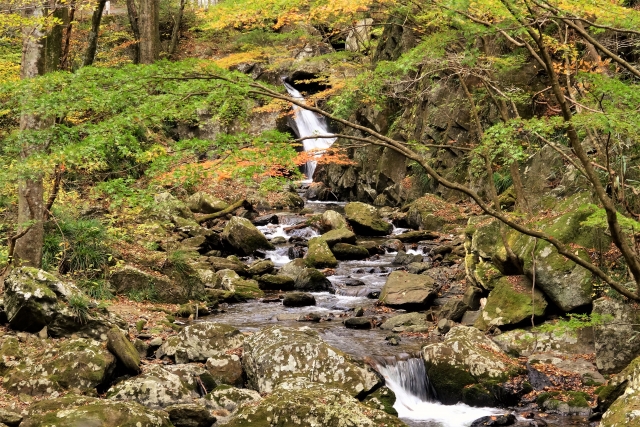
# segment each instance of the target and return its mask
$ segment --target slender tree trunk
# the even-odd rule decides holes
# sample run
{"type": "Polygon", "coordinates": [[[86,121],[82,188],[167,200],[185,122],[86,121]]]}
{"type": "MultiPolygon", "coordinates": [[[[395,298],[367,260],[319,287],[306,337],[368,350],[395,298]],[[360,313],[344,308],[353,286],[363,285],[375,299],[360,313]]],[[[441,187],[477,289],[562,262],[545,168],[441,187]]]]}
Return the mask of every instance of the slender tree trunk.
{"type": "Polygon", "coordinates": [[[68,22],[65,32],[64,40],[64,44],[61,61],[60,62],[60,69],[70,69],[69,59],[70,47],[70,42],[72,31],[73,23],[75,12],[75,2],[73,2],[70,7],[69,11],[68,22]]]}
{"type": "Polygon", "coordinates": [[[168,53],[170,56],[174,54],[176,50],[178,44],[180,27],[183,16],[186,0],[180,0],[180,5],[178,13],[174,23],[174,26],[172,32],[171,39],[168,51],[168,53]]]}
{"type": "MultiPolygon", "coordinates": [[[[35,171],[18,183],[18,224],[21,230],[30,227],[28,231],[15,241],[14,258],[16,265],[41,266],[44,235],[43,218],[44,214],[43,187],[43,175],[41,171],[35,171]]],[[[39,23],[24,30],[23,46],[21,66],[21,78],[25,79],[32,78],[59,68],[62,49],[62,25],[54,26],[49,32],[39,23]]],[[[32,114],[23,114],[20,121],[20,130],[24,132],[46,128],[52,124],[51,120],[42,118],[32,114]]],[[[25,10],[26,17],[36,20],[46,16],[50,9],[48,3],[38,3],[25,10]]],[[[29,141],[23,145],[21,155],[23,160],[38,151],[47,147],[47,141],[40,141],[36,143],[29,141]]],[[[65,21],[66,9],[53,10],[53,15],[65,21]]]]}
{"type": "Polygon", "coordinates": [[[153,64],[159,57],[160,47],[159,24],[159,0],[140,0],[140,10],[139,29],[140,33],[139,52],[139,62],[142,64],[153,64]]]}
{"type": "Polygon", "coordinates": [[[139,17],[137,9],[134,0],[126,0],[127,12],[132,31],[134,38],[137,43],[134,45],[133,56],[133,62],[137,64],[139,61],[139,46],[140,38],[139,21],[139,17]]]}
{"type": "Polygon", "coordinates": [[[97,45],[99,33],[99,28],[101,23],[101,19],[103,14],[105,5],[107,0],[99,0],[98,4],[92,15],[92,24],[88,39],[88,44],[83,62],[83,66],[89,66],[93,64],[95,57],[97,49],[97,45]]]}

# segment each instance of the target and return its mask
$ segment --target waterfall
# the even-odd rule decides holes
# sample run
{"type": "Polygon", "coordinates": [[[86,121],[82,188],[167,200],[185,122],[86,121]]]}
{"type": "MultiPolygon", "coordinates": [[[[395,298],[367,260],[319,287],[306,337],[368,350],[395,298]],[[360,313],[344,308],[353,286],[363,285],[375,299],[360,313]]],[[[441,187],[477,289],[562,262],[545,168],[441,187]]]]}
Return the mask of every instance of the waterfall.
{"type": "MultiPolygon", "coordinates": [[[[331,135],[328,131],[327,126],[323,118],[319,116],[315,113],[297,106],[293,106],[295,128],[298,138],[320,135],[331,135]]],[[[317,151],[316,157],[320,155],[322,151],[327,149],[335,142],[335,138],[310,138],[303,141],[304,151],[317,151]]],[[[317,163],[316,161],[310,161],[306,163],[305,174],[308,180],[312,180],[317,163]]],[[[283,80],[284,85],[291,97],[299,99],[304,103],[304,98],[296,89],[283,80]]]]}
{"type": "Polygon", "coordinates": [[[448,427],[466,427],[479,418],[489,415],[504,413],[494,408],[478,408],[459,403],[455,405],[444,405],[438,402],[435,391],[429,380],[422,358],[417,358],[404,354],[396,357],[377,357],[373,359],[376,370],[384,377],[386,385],[395,393],[396,399],[394,407],[398,413],[399,418],[404,419],[411,426],[413,421],[429,421],[429,426],[448,427]]]}

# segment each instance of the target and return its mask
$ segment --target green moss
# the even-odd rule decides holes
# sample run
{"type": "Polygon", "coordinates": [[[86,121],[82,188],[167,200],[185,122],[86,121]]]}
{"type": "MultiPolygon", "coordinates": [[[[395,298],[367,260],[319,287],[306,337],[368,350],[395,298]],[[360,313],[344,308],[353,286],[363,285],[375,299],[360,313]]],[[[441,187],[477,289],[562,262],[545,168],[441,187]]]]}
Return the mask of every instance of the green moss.
{"type": "Polygon", "coordinates": [[[568,391],[565,393],[569,396],[568,405],[574,407],[589,407],[589,396],[587,393],[579,391],[568,391]]]}
{"type": "Polygon", "coordinates": [[[147,322],[147,321],[143,319],[136,321],[136,329],[138,333],[142,332],[143,329],[147,322]]]}
{"type": "Polygon", "coordinates": [[[398,414],[393,406],[396,401],[396,397],[392,390],[385,386],[383,386],[365,398],[362,403],[375,409],[381,410],[391,415],[397,416],[398,414]]]}
{"type": "Polygon", "coordinates": [[[445,404],[455,404],[463,399],[463,389],[467,386],[477,382],[473,376],[465,370],[460,368],[443,363],[436,365],[427,364],[427,370],[429,379],[433,386],[440,401],[445,404]]]}
{"type": "Polygon", "coordinates": [[[539,407],[542,407],[545,402],[560,394],[560,393],[555,391],[553,392],[544,392],[538,395],[537,399],[536,397],[536,402],[539,407]]]}
{"type": "Polygon", "coordinates": [[[467,387],[462,390],[462,401],[466,404],[471,406],[482,407],[487,407],[496,405],[496,400],[492,394],[481,384],[474,384],[467,387]]]}

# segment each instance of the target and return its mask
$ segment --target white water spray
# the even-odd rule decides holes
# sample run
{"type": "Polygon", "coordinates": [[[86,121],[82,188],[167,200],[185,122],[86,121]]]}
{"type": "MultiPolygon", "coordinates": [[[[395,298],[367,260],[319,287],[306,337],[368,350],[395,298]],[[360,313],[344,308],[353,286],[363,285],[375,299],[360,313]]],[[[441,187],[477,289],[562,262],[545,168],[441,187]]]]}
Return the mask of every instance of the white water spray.
{"type": "MultiPolygon", "coordinates": [[[[293,119],[297,129],[298,137],[303,138],[313,136],[330,135],[324,121],[315,113],[297,106],[293,106],[294,115],[293,119]]],[[[303,140],[303,146],[305,151],[312,151],[316,152],[315,156],[318,157],[322,152],[330,147],[335,142],[336,138],[310,138],[303,140]]],[[[317,165],[317,161],[308,161],[306,167],[305,173],[309,181],[313,179],[313,174],[317,165]]],[[[293,87],[289,84],[283,81],[285,87],[291,96],[304,102],[303,96],[293,87]]]]}
{"type": "Polygon", "coordinates": [[[384,377],[386,384],[396,395],[396,400],[394,407],[398,413],[399,418],[407,420],[422,421],[429,421],[429,425],[441,427],[466,427],[479,418],[490,415],[503,413],[495,408],[477,408],[462,404],[450,405],[443,405],[435,400],[435,393],[429,382],[422,358],[404,358],[399,360],[393,356],[393,358],[376,359],[377,371],[384,377]]]}

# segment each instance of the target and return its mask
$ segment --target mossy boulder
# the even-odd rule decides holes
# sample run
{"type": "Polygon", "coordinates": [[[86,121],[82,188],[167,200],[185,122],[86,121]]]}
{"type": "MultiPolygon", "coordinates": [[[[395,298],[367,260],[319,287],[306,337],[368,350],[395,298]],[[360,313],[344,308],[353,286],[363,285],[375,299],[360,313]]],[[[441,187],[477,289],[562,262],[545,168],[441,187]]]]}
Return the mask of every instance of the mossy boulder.
{"type": "Polygon", "coordinates": [[[274,262],[268,259],[260,260],[256,261],[250,265],[247,269],[247,273],[250,275],[258,275],[269,274],[273,272],[275,268],[274,262]]]}
{"type": "Polygon", "coordinates": [[[553,391],[551,392],[544,392],[538,395],[536,402],[538,406],[546,412],[558,414],[564,416],[580,416],[587,417],[591,414],[590,401],[590,397],[587,393],[579,391],[553,391]]]}
{"type": "Polygon", "coordinates": [[[282,384],[274,389],[272,393],[257,405],[248,405],[242,408],[227,426],[231,427],[252,426],[257,427],[270,427],[276,425],[282,427],[297,427],[301,425],[331,427],[351,426],[366,427],[382,426],[393,427],[407,426],[397,418],[382,411],[362,404],[341,389],[335,388],[329,388],[324,384],[314,383],[305,379],[298,381],[296,385],[288,384],[282,384]]]}
{"type": "Polygon", "coordinates": [[[486,304],[474,326],[479,329],[484,331],[494,326],[511,325],[515,325],[533,316],[543,316],[548,304],[543,294],[538,289],[532,289],[532,282],[525,276],[506,276],[497,280],[492,290],[489,294],[486,304]]]}
{"type": "Polygon", "coordinates": [[[168,277],[158,273],[152,274],[141,270],[132,266],[124,266],[113,271],[109,280],[115,289],[117,294],[125,295],[138,294],[148,295],[150,300],[151,299],[161,302],[173,303],[178,302],[186,302],[187,298],[185,290],[175,285],[173,281],[168,277]]]}
{"type": "Polygon", "coordinates": [[[632,362],[636,357],[640,356],[640,340],[636,339],[640,328],[636,325],[640,324],[640,312],[630,305],[623,302],[607,298],[600,298],[593,302],[593,313],[603,318],[603,323],[594,328],[596,363],[599,370],[605,373],[617,373],[632,362]]]}
{"type": "Polygon", "coordinates": [[[103,427],[173,427],[166,412],[150,409],[134,402],[116,402],[97,398],[81,397],[71,395],[60,398],[44,400],[31,405],[26,416],[20,425],[26,427],[76,427],[80,426],[103,427]]]}
{"type": "Polygon", "coordinates": [[[56,342],[41,348],[40,352],[24,357],[15,365],[10,368],[3,378],[3,388],[13,395],[24,394],[34,396],[55,396],[60,393],[71,391],[80,394],[96,395],[96,388],[107,381],[115,368],[116,358],[98,341],[79,338],[56,342]]]}
{"type": "Polygon", "coordinates": [[[385,221],[380,217],[376,208],[361,202],[350,202],[345,207],[345,214],[347,219],[357,234],[368,236],[382,236],[390,234],[393,227],[391,224],[385,221]]]}
{"type": "Polygon", "coordinates": [[[335,229],[323,234],[319,238],[323,240],[327,243],[329,247],[333,247],[336,243],[342,243],[355,244],[356,240],[356,235],[352,231],[345,227],[343,228],[335,229]]]}
{"type": "Polygon", "coordinates": [[[363,396],[379,385],[380,379],[368,368],[362,367],[352,362],[349,356],[323,342],[316,332],[306,327],[297,329],[280,327],[275,326],[263,329],[246,339],[244,344],[243,363],[249,386],[262,393],[271,393],[281,382],[302,377],[321,383],[328,387],[340,388],[352,396],[363,396]]]}
{"type": "Polygon", "coordinates": [[[25,353],[17,337],[9,335],[4,335],[0,337],[0,376],[4,376],[11,367],[16,366],[25,355],[25,353]]]}
{"type": "Polygon", "coordinates": [[[360,260],[365,259],[369,257],[369,251],[366,247],[359,246],[343,243],[338,243],[333,246],[331,250],[336,258],[336,259],[341,260],[360,260]]]}
{"type": "Polygon", "coordinates": [[[208,358],[205,364],[205,367],[217,385],[225,384],[239,387],[243,385],[244,379],[244,375],[240,357],[236,354],[222,354],[208,358]]]}
{"type": "Polygon", "coordinates": [[[221,211],[229,207],[229,204],[219,198],[203,192],[196,192],[187,199],[187,207],[194,213],[208,214],[221,211]]]}
{"type": "Polygon", "coordinates": [[[337,261],[334,255],[330,249],[326,241],[321,238],[317,237],[309,240],[308,245],[308,250],[305,259],[309,266],[317,268],[331,268],[337,266],[337,261]]]}
{"type": "Polygon", "coordinates": [[[283,300],[283,305],[286,307],[295,307],[314,306],[316,303],[315,297],[311,294],[303,292],[291,292],[286,294],[283,300]]]}
{"type": "Polygon", "coordinates": [[[389,306],[398,307],[421,308],[426,309],[429,305],[436,295],[436,288],[434,279],[427,275],[417,275],[408,273],[401,271],[394,271],[389,275],[380,295],[380,301],[389,306]]]}
{"type": "Polygon", "coordinates": [[[594,339],[594,333],[592,328],[588,327],[577,329],[570,329],[559,327],[554,329],[552,323],[545,323],[544,329],[540,328],[518,329],[507,331],[493,337],[492,338],[501,349],[509,354],[520,356],[528,356],[538,353],[549,353],[553,352],[565,354],[589,354],[595,352],[594,339]]]}
{"type": "Polygon", "coordinates": [[[295,280],[288,276],[282,275],[265,274],[257,278],[258,283],[260,289],[265,290],[280,290],[284,291],[293,290],[295,282],[295,280]]]}
{"type": "Polygon", "coordinates": [[[164,221],[172,222],[177,225],[187,225],[187,223],[195,226],[199,225],[195,222],[193,213],[186,204],[168,192],[163,192],[158,194],[154,198],[155,201],[152,214],[153,217],[164,221]]]}
{"type": "Polygon", "coordinates": [[[252,274],[256,274],[248,271],[246,265],[233,257],[229,258],[217,257],[212,256],[207,258],[208,263],[211,264],[212,268],[216,271],[225,270],[231,270],[235,272],[240,275],[244,276],[252,274]]]}
{"type": "Polygon", "coordinates": [[[306,268],[295,278],[294,290],[306,292],[314,292],[333,291],[333,285],[321,272],[314,268],[306,268]]]}
{"type": "Polygon", "coordinates": [[[640,427],[640,391],[636,388],[634,389],[630,389],[617,399],[615,401],[603,415],[600,424],[601,427],[640,427]]]}
{"type": "MultiPolygon", "coordinates": [[[[442,403],[449,404],[465,401],[464,389],[475,384],[479,384],[486,389],[492,388],[523,372],[523,368],[515,361],[511,360],[497,345],[476,328],[463,326],[455,326],[447,333],[443,342],[430,344],[423,348],[422,354],[429,379],[442,403]]],[[[474,393],[474,400],[467,403],[475,403],[478,395],[478,389],[474,393]]]]}
{"type": "Polygon", "coordinates": [[[399,415],[394,407],[396,400],[396,395],[391,389],[386,386],[383,386],[378,389],[372,393],[367,396],[362,402],[363,404],[368,406],[385,412],[391,415],[395,416],[399,415]]]}
{"type": "Polygon", "coordinates": [[[237,329],[229,325],[219,323],[205,322],[201,322],[183,328],[178,334],[167,339],[158,350],[156,353],[157,358],[168,357],[173,358],[177,363],[198,362],[204,362],[211,357],[216,357],[224,355],[229,351],[239,348],[243,345],[244,335],[237,329]]]}
{"type": "Polygon", "coordinates": [[[107,391],[107,398],[111,400],[120,401],[133,401],[149,408],[160,409],[174,404],[185,403],[191,403],[194,399],[199,397],[198,392],[191,386],[180,378],[181,377],[158,365],[150,365],[144,369],[143,373],[137,376],[118,383],[107,391]]]}
{"type": "Polygon", "coordinates": [[[413,312],[415,313],[407,313],[394,316],[385,321],[380,327],[382,330],[392,330],[412,332],[419,332],[428,330],[432,323],[427,321],[425,313],[413,312]]]}
{"type": "Polygon", "coordinates": [[[138,373],[140,369],[140,357],[137,350],[134,346],[119,328],[113,327],[107,334],[107,347],[110,352],[114,354],[121,363],[130,371],[138,373]]]}
{"type": "Polygon", "coordinates": [[[238,274],[231,270],[221,270],[216,273],[221,278],[221,285],[223,289],[234,293],[235,297],[240,300],[245,300],[263,297],[265,293],[261,290],[257,281],[250,279],[243,279],[238,274]]]}
{"type": "Polygon", "coordinates": [[[259,249],[274,250],[274,247],[266,238],[248,219],[235,216],[229,220],[222,233],[221,236],[229,245],[241,253],[247,255],[251,255],[255,251],[259,249]]]}
{"type": "Polygon", "coordinates": [[[609,427],[636,426],[640,426],[640,356],[634,360],[618,374],[612,376],[606,385],[599,388],[596,391],[598,398],[598,410],[603,411],[607,411],[603,414],[601,425],[609,427]]]}
{"type": "Polygon", "coordinates": [[[326,229],[334,230],[347,228],[348,226],[346,219],[342,215],[335,211],[331,210],[326,210],[322,215],[322,223],[326,229]]]}
{"type": "Polygon", "coordinates": [[[466,219],[466,216],[460,207],[454,204],[447,202],[435,195],[431,194],[427,194],[413,202],[410,206],[406,217],[408,225],[412,228],[421,230],[440,231],[444,230],[447,231],[463,224],[466,219]]]}
{"type": "Polygon", "coordinates": [[[175,427],[211,427],[217,420],[216,418],[207,407],[202,404],[194,403],[183,403],[169,406],[163,409],[169,414],[170,420],[175,427]]]}

